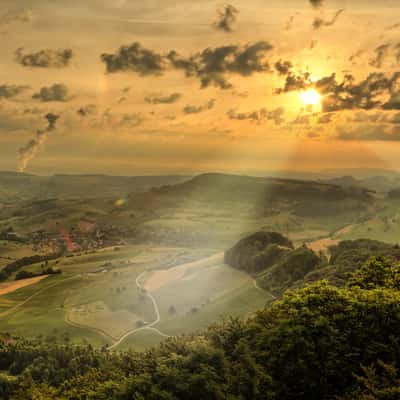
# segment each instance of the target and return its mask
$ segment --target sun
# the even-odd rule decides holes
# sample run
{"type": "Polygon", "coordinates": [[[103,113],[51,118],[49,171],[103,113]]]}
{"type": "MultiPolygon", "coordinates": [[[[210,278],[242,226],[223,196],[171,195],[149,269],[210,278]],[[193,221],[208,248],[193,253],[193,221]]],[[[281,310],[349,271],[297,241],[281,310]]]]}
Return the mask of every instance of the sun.
{"type": "Polygon", "coordinates": [[[309,89],[300,93],[300,97],[304,105],[311,106],[315,106],[321,103],[321,100],[322,96],[314,89],[309,89]]]}

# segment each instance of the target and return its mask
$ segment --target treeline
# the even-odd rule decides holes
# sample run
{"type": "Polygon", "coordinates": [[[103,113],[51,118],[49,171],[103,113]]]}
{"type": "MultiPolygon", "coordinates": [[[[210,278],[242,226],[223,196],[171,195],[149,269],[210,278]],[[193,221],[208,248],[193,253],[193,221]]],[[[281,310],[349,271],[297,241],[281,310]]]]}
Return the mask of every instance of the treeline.
{"type": "Polygon", "coordinates": [[[49,268],[42,269],[40,273],[35,273],[30,271],[22,270],[16,273],[15,280],[19,280],[37,277],[47,275],[55,275],[60,274],[63,272],[59,269],[55,269],[51,267],[47,267],[49,268]]]}
{"type": "Polygon", "coordinates": [[[0,272],[0,282],[7,280],[11,275],[15,273],[23,267],[38,263],[45,262],[58,258],[61,254],[53,254],[49,255],[35,255],[21,258],[6,265],[0,272]]]}
{"type": "Polygon", "coordinates": [[[345,286],[340,288],[324,282],[315,283],[305,288],[290,292],[270,307],[260,311],[247,321],[232,319],[220,325],[211,327],[203,334],[169,339],[158,347],[144,353],[122,352],[108,352],[104,349],[96,350],[89,346],[78,347],[71,345],[59,346],[6,338],[0,346],[0,395],[1,399],[26,400],[40,399],[131,400],[310,400],[398,400],[400,396],[400,265],[382,258],[374,258],[353,273],[345,286]]]}

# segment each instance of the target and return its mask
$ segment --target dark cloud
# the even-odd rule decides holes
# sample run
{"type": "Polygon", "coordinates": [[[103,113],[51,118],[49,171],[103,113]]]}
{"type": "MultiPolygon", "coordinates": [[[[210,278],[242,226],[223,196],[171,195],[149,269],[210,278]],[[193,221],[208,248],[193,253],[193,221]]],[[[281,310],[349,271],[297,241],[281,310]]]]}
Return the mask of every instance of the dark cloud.
{"type": "Polygon", "coordinates": [[[129,71],[137,73],[141,75],[160,75],[164,72],[168,65],[166,58],[160,54],[148,49],[142,47],[140,43],[136,42],[128,46],[123,46],[118,50],[116,54],[109,54],[105,53],[101,55],[101,59],[106,65],[106,69],[108,73],[125,72],[129,71]]]}
{"type": "Polygon", "coordinates": [[[73,55],[72,49],[59,49],[55,50],[51,49],[47,49],[41,50],[37,52],[31,53],[24,53],[24,48],[18,48],[15,54],[16,61],[21,65],[25,67],[40,68],[63,68],[69,66],[73,55]]]}
{"type": "Polygon", "coordinates": [[[309,0],[311,5],[315,8],[318,8],[322,6],[323,4],[323,0],[309,0]]]}
{"type": "Polygon", "coordinates": [[[123,126],[134,127],[140,126],[144,121],[144,117],[139,113],[132,113],[130,114],[123,114],[120,119],[119,121],[119,125],[123,126]]]}
{"type": "Polygon", "coordinates": [[[297,91],[302,90],[308,87],[311,83],[309,79],[311,74],[307,73],[307,72],[299,75],[295,75],[295,74],[291,72],[286,76],[285,83],[284,87],[276,89],[275,92],[277,94],[288,93],[286,92],[297,91]]]}
{"type": "Polygon", "coordinates": [[[279,75],[284,75],[284,76],[288,75],[293,67],[293,66],[292,62],[279,60],[280,61],[276,62],[274,66],[279,75]]]}
{"type": "Polygon", "coordinates": [[[97,106],[94,104],[89,104],[82,107],[77,110],[78,115],[82,116],[83,117],[94,115],[98,114],[97,113],[97,106]]]}
{"type": "Polygon", "coordinates": [[[243,46],[232,45],[215,48],[209,48],[200,53],[196,54],[184,62],[176,57],[170,58],[174,68],[183,69],[187,76],[195,76],[199,78],[201,82],[201,87],[204,88],[213,85],[222,89],[227,89],[232,88],[232,84],[225,77],[226,74],[237,74],[243,76],[249,76],[257,72],[266,72],[270,71],[270,66],[268,60],[266,60],[266,54],[272,49],[272,45],[265,41],[261,41],[243,46]]]}
{"type": "Polygon", "coordinates": [[[354,65],[357,59],[361,57],[365,52],[365,50],[363,49],[361,49],[351,55],[349,58],[349,62],[350,62],[354,65]]]}
{"type": "Polygon", "coordinates": [[[21,93],[29,89],[29,86],[23,85],[16,85],[2,84],[4,85],[0,85],[0,99],[8,99],[13,98],[17,96],[21,93]]]}
{"type": "Polygon", "coordinates": [[[218,9],[217,12],[218,16],[217,17],[217,21],[213,24],[214,26],[217,30],[221,30],[227,32],[231,32],[234,30],[236,21],[237,21],[237,15],[239,12],[236,8],[231,5],[227,4],[223,9],[218,9]]]}
{"type": "Polygon", "coordinates": [[[249,120],[257,123],[261,123],[269,120],[273,120],[277,126],[284,122],[284,115],[285,111],[283,107],[279,107],[274,110],[268,111],[265,107],[258,110],[247,112],[237,112],[236,110],[232,109],[227,112],[227,116],[232,120],[249,120]]]}
{"type": "Polygon", "coordinates": [[[232,93],[232,95],[242,98],[246,98],[250,96],[250,93],[247,91],[241,91],[233,90],[232,93]]]}
{"type": "Polygon", "coordinates": [[[33,94],[32,98],[39,100],[43,102],[50,102],[54,101],[61,102],[65,102],[70,99],[68,89],[65,85],[61,84],[54,84],[49,87],[42,87],[39,92],[33,94]]]}
{"type": "Polygon", "coordinates": [[[267,42],[262,41],[252,44],[248,44],[243,46],[235,45],[225,46],[214,48],[208,48],[200,52],[187,57],[181,56],[174,49],[166,55],[159,54],[151,50],[142,48],[138,42],[130,46],[122,47],[115,55],[109,54],[103,55],[102,58],[106,65],[107,72],[112,73],[129,71],[138,73],[141,75],[161,75],[168,69],[182,70],[187,77],[195,77],[200,80],[202,89],[212,85],[222,89],[227,89],[232,88],[232,84],[226,78],[225,74],[235,74],[243,76],[251,76],[253,73],[270,71],[270,66],[266,57],[267,53],[274,47],[267,42]]]}
{"type": "Polygon", "coordinates": [[[324,112],[330,112],[351,109],[361,109],[368,110],[376,108],[390,108],[389,104],[394,105],[394,101],[385,102],[382,98],[387,97],[393,98],[397,93],[400,82],[400,72],[395,72],[392,76],[388,76],[382,73],[371,73],[363,80],[356,82],[355,77],[349,74],[344,76],[342,81],[338,82],[335,74],[320,79],[316,81],[311,81],[308,73],[297,75],[292,74],[287,75],[284,87],[276,90],[278,94],[286,92],[315,88],[323,97],[322,105],[324,112]]]}
{"type": "Polygon", "coordinates": [[[36,134],[34,139],[32,139],[25,145],[18,150],[19,171],[23,172],[26,168],[28,164],[35,156],[39,148],[44,145],[47,140],[49,133],[55,130],[57,121],[59,119],[59,115],[53,113],[49,113],[44,116],[47,121],[47,127],[41,130],[37,130],[36,134]]]}
{"type": "Polygon", "coordinates": [[[374,67],[377,68],[382,68],[384,62],[389,55],[390,53],[391,44],[390,43],[386,43],[379,46],[375,49],[375,53],[374,57],[370,60],[369,64],[374,67]]]}
{"type": "Polygon", "coordinates": [[[400,91],[392,94],[388,101],[385,104],[384,103],[382,108],[386,110],[400,110],[400,91]]]}
{"type": "Polygon", "coordinates": [[[43,112],[43,110],[39,108],[33,107],[35,108],[28,108],[23,110],[23,113],[24,115],[29,114],[33,115],[42,114],[43,112]]]}
{"type": "Polygon", "coordinates": [[[127,113],[121,114],[113,112],[111,108],[106,109],[95,122],[94,126],[105,128],[109,128],[113,129],[120,128],[132,128],[140,126],[145,120],[144,116],[140,113],[127,113]]]}
{"type": "Polygon", "coordinates": [[[324,19],[320,17],[316,17],[313,22],[313,28],[316,30],[318,30],[322,28],[322,27],[326,27],[333,26],[336,22],[340,16],[345,10],[346,9],[339,9],[335,14],[330,20],[324,20],[324,19]]]}
{"type": "Polygon", "coordinates": [[[149,104],[170,104],[175,103],[181,99],[183,94],[179,93],[171,93],[173,94],[162,96],[157,96],[147,97],[145,98],[145,102],[149,104]]]}
{"type": "Polygon", "coordinates": [[[215,103],[215,99],[211,99],[205,104],[198,106],[190,105],[186,105],[183,110],[184,113],[187,114],[195,114],[210,110],[214,107],[215,103]]]}

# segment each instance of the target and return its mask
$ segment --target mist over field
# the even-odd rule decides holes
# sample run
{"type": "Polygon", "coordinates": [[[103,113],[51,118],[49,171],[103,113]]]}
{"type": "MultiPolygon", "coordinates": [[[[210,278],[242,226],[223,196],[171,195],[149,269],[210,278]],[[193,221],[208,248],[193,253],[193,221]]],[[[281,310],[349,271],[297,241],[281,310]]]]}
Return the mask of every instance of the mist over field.
{"type": "Polygon", "coordinates": [[[398,400],[400,396],[400,165],[398,156],[400,135],[400,8],[395,0],[341,0],[237,1],[230,3],[154,0],[141,3],[124,0],[1,1],[0,8],[1,67],[0,74],[0,399],[9,400],[295,400],[398,400]]]}

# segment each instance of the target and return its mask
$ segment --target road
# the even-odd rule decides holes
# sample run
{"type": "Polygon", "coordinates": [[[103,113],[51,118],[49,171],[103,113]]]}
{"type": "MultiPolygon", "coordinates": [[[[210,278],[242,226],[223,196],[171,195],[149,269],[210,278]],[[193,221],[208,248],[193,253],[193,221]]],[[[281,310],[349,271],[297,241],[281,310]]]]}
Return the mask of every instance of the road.
{"type": "MultiPolygon", "coordinates": [[[[136,279],[136,284],[139,290],[144,290],[148,297],[151,301],[153,305],[156,317],[156,319],[151,323],[145,326],[138,328],[133,329],[127,332],[121,336],[118,340],[108,347],[108,350],[112,350],[119,346],[125,340],[132,335],[140,331],[149,330],[153,331],[157,333],[161,336],[166,338],[171,337],[153,326],[157,325],[161,319],[159,308],[155,298],[148,289],[146,290],[143,288],[140,282],[141,278],[149,271],[143,271],[136,279]]],[[[219,261],[223,261],[223,253],[218,253],[207,258],[184,264],[178,265],[171,264],[175,266],[173,268],[181,267],[184,268],[198,266],[202,266],[206,263],[219,261]]],[[[166,269],[162,269],[162,271],[166,271],[166,269]]]]}
{"type": "MultiPolygon", "coordinates": [[[[152,303],[155,311],[156,319],[151,323],[145,326],[138,328],[133,329],[129,331],[124,334],[116,341],[108,347],[108,350],[112,350],[119,346],[120,344],[130,336],[140,331],[146,330],[150,330],[154,331],[160,335],[164,337],[170,337],[170,336],[162,332],[156,328],[153,327],[160,322],[161,318],[159,308],[155,298],[148,290],[145,290],[146,295],[148,296],[152,303]]],[[[136,279],[136,284],[139,290],[144,290],[140,282],[143,275],[147,273],[147,271],[143,271],[136,279]]]]}

